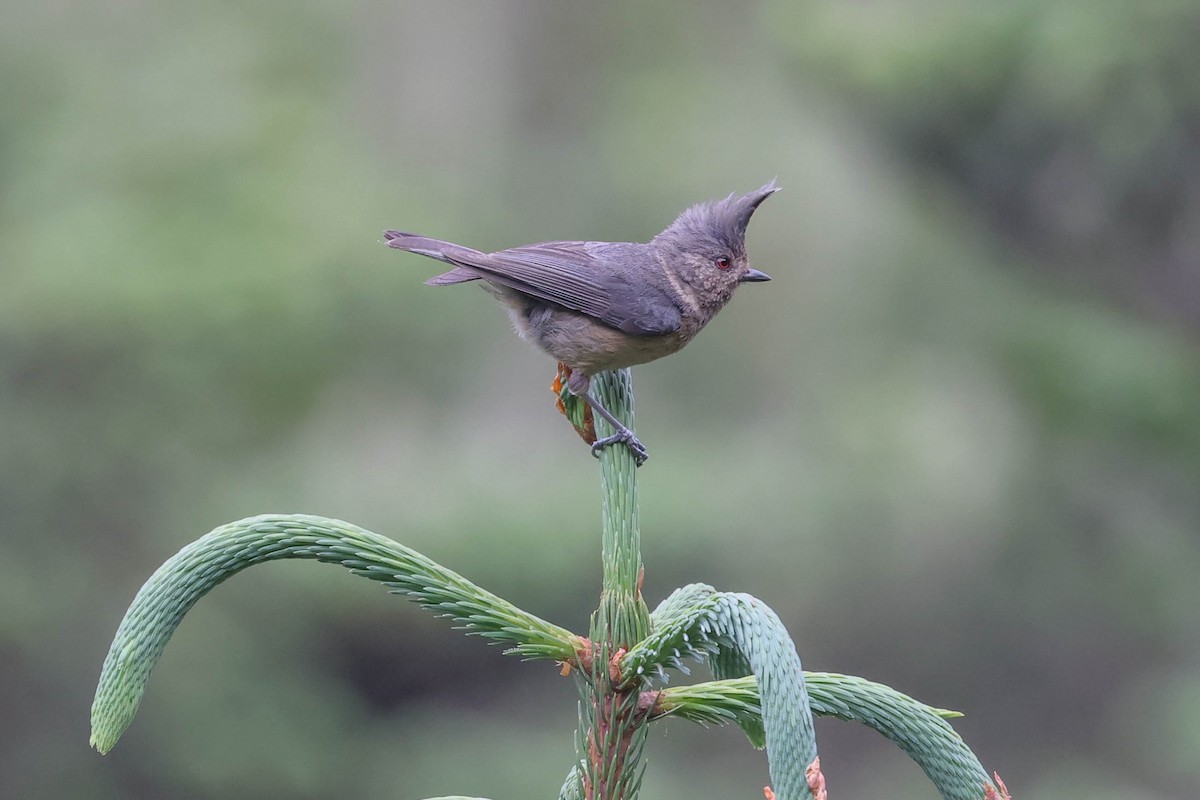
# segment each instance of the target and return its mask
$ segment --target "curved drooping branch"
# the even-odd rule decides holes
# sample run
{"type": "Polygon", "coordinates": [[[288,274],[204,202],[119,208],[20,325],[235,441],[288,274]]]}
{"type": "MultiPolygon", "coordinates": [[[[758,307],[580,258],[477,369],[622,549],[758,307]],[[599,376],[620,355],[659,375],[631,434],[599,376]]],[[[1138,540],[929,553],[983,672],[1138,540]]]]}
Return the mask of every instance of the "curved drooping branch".
{"type": "Polygon", "coordinates": [[[718,592],[708,585],[694,584],[675,591],[652,615],[653,633],[629,651],[621,665],[621,671],[628,679],[650,673],[661,674],[664,666],[682,666],[682,655],[706,656],[718,680],[755,675],[760,695],[760,715],[735,718],[756,746],[766,747],[772,785],[777,797],[788,799],[813,797],[806,770],[817,760],[817,747],[805,677],[794,643],[776,614],[763,602],[747,594],[718,592]]]}
{"type": "Polygon", "coordinates": [[[185,614],[203,596],[221,582],[251,565],[281,559],[309,559],[341,565],[355,574],[380,583],[442,617],[448,617],[469,632],[511,647],[506,651],[530,659],[572,660],[585,641],[580,637],[524,611],[417,552],[387,538],[342,521],[309,515],[262,515],[223,525],[188,545],[162,565],[139,590],[118,629],[102,669],[92,709],[92,744],[102,753],[110,750],[133,719],[150,673],[185,614]]]}
{"type": "MultiPolygon", "coordinates": [[[[652,614],[653,633],[628,652],[621,666],[625,675],[650,674],[665,681],[667,668],[687,669],[682,659],[708,660],[718,681],[662,690],[656,702],[656,715],[671,713],[703,723],[733,722],[741,727],[756,747],[766,745],[770,761],[772,734],[773,704],[791,702],[779,695],[775,678],[765,682],[746,650],[747,641],[761,648],[780,648],[778,638],[787,634],[772,622],[753,623],[754,608],[767,608],[749,596],[723,594],[704,584],[692,584],[675,591],[652,614]],[[747,610],[750,619],[731,626],[730,597],[747,610]]],[[[928,706],[885,686],[856,677],[824,673],[806,673],[807,705],[815,713],[866,724],[899,745],[925,772],[946,800],[980,800],[996,788],[975,755],[944,719],[957,714],[928,706]]],[[[802,739],[812,733],[810,721],[801,730],[789,733],[802,739]]]]}

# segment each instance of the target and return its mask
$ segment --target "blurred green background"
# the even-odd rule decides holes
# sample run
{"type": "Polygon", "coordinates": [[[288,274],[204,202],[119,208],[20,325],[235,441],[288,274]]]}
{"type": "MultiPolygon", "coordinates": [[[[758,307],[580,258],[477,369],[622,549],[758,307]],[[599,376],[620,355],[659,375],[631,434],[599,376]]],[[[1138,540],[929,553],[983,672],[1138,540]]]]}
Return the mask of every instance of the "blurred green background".
{"type": "MultiPolygon", "coordinates": [[[[258,567],[220,587],[188,616],[155,674],[135,725],[107,759],[87,749],[90,698],[109,639],[138,585],[178,548],[220,523],[268,510],[346,518],[418,549],[537,614],[582,632],[598,595],[597,465],[551,404],[552,363],[509,334],[504,312],[480,290],[422,287],[437,266],[378,244],[391,226],[492,249],[554,238],[647,240],[689,204],[778,179],[785,191],[764,204],[749,230],[752,261],[776,281],[746,289],[682,355],[635,370],[640,432],[653,457],[640,474],[649,602],[692,580],[756,594],[780,611],[808,668],[860,674],[968,715],[955,726],[1021,800],[1194,798],[1200,756],[1200,9],[1195,2],[759,2],[743,4],[494,2],[88,3],[66,1],[8,7],[0,39],[0,792],[4,798],[419,798],[449,793],[551,798],[571,761],[575,690],[550,664],[522,664],[338,569],[304,562],[258,567]]],[[[645,797],[757,798],[767,780],[765,759],[737,733],[666,722],[652,735],[645,797]]],[[[817,731],[833,797],[932,798],[923,774],[875,733],[828,720],[817,731]]]]}

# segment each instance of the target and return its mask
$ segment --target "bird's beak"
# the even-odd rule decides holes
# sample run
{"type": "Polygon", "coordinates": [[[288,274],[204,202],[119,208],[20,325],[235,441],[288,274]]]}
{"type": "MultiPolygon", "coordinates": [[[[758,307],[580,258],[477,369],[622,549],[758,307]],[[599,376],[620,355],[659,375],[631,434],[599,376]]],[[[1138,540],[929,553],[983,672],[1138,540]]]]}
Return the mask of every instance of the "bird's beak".
{"type": "Polygon", "coordinates": [[[763,282],[772,280],[772,278],[767,274],[756,269],[751,268],[740,278],[739,282],[763,282]]]}

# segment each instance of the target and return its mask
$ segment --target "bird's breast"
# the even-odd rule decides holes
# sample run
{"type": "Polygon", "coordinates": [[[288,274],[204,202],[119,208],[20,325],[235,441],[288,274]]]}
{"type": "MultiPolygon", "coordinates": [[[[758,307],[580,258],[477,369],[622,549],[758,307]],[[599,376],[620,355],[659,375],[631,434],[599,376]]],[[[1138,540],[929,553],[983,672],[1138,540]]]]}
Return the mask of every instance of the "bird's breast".
{"type": "Polygon", "coordinates": [[[600,371],[623,368],[652,361],[678,351],[690,338],[677,333],[654,336],[634,336],[615,329],[589,316],[563,309],[544,305],[512,309],[510,316],[519,334],[556,359],[590,375],[600,371]]]}

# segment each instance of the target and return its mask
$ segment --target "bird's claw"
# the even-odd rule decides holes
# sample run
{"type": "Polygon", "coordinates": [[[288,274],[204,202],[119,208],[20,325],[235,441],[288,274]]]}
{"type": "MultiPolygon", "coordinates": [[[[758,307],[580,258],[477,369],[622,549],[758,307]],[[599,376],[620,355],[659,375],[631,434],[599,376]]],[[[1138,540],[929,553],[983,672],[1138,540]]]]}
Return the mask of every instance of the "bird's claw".
{"type": "Polygon", "coordinates": [[[628,447],[638,467],[642,466],[648,457],[648,450],[630,430],[627,429],[597,440],[592,446],[592,454],[599,459],[602,450],[611,444],[623,443],[628,447]]]}

